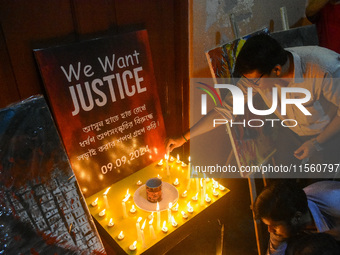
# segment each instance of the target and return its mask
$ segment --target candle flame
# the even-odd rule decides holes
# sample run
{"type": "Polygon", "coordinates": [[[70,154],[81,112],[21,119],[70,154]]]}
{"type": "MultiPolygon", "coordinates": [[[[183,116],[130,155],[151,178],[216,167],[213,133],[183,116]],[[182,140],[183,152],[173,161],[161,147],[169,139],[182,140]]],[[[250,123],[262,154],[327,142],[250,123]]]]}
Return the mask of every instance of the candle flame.
{"type": "Polygon", "coordinates": [[[131,209],[134,210],[135,210],[135,206],[133,204],[131,209]]]}
{"type": "Polygon", "coordinates": [[[189,163],[191,161],[191,157],[189,155],[188,161],[189,159],[189,163]]]}
{"type": "Polygon", "coordinates": [[[129,191],[129,189],[127,189],[126,196],[130,196],[129,191]]]}
{"type": "Polygon", "coordinates": [[[109,223],[110,224],[114,223],[113,222],[113,219],[111,217],[109,223]]]}
{"type": "Polygon", "coordinates": [[[176,183],[180,182],[178,180],[178,178],[176,178],[175,183],[176,183]]]}
{"type": "Polygon", "coordinates": [[[145,219],[141,228],[141,230],[144,230],[146,221],[146,219],[145,219]]]}
{"type": "Polygon", "coordinates": [[[187,190],[186,189],[183,193],[183,195],[186,195],[187,194],[187,190]]]}
{"type": "Polygon", "coordinates": [[[107,188],[107,189],[103,194],[105,197],[107,195],[111,187],[107,188]]]}
{"type": "Polygon", "coordinates": [[[133,246],[136,246],[137,242],[138,241],[134,241],[133,244],[133,246]]]}
{"type": "Polygon", "coordinates": [[[152,225],[153,223],[153,218],[149,221],[149,225],[152,225]]]}
{"type": "Polygon", "coordinates": [[[190,200],[187,204],[187,207],[190,208],[191,207],[190,202],[190,200]]]}
{"type": "Polygon", "coordinates": [[[124,202],[125,202],[129,199],[130,195],[130,194],[124,198],[123,201],[124,202]]]}
{"type": "Polygon", "coordinates": [[[164,221],[163,224],[163,228],[166,228],[166,221],[164,221]]]}
{"type": "Polygon", "coordinates": [[[196,193],[195,197],[197,200],[198,196],[198,193],[196,193]]]}
{"type": "Polygon", "coordinates": [[[170,201],[169,205],[169,209],[173,208],[172,207],[172,203],[170,201]]]}
{"type": "Polygon", "coordinates": [[[159,211],[159,203],[157,201],[157,205],[156,210],[159,211]]]}
{"type": "Polygon", "coordinates": [[[106,209],[104,209],[99,213],[104,214],[105,214],[106,209]]]}
{"type": "Polygon", "coordinates": [[[200,183],[201,187],[203,187],[202,178],[200,178],[200,183]]]}
{"type": "Polygon", "coordinates": [[[121,231],[119,235],[120,236],[124,235],[123,234],[123,231],[121,231]]]}
{"type": "Polygon", "coordinates": [[[177,154],[177,161],[179,161],[179,154],[177,154]]]}
{"type": "Polygon", "coordinates": [[[181,211],[181,214],[184,216],[187,214],[183,211],[181,211]]]}
{"type": "Polygon", "coordinates": [[[179,204],[176,204],[175,209],[177,210],[179,206],[179,204]]]}
{"type": "Polygon", "coordinates": [[[142,217],[140,217],[137,219],[137,223],[140,223],[142,219],[142,217]]]}
{"type": "Polygon", "coordinates": [[[172,224],[176,225],[177,223],[174,218],[174,216],[171,217],[172,224]]]}

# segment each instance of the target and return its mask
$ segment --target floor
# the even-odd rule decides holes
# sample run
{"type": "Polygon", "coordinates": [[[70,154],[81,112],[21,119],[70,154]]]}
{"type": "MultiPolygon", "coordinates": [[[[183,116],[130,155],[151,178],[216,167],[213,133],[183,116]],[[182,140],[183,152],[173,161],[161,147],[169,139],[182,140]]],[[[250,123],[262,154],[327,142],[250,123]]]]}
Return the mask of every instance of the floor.
{"type": "Polygon", "coordinates": [[[252,217],[252,213],[250,209],[250,197],[247,179],[220,179],[219,181],[231,190],[227,195],[229,197],[221,207],[215,218],[213,217],[207,220],[200,230],[195,232],[190,235],[174,248],[167,253],[167,255],[177,254],[178,255],[202,254],[207,255],[212,254],[235,255],[253,255],[257,254],[257,249],[253,222],[252,217]],[[221,241],[221,227],[224,223],[224,233],[222,254],[220,253],[221,241]]]}

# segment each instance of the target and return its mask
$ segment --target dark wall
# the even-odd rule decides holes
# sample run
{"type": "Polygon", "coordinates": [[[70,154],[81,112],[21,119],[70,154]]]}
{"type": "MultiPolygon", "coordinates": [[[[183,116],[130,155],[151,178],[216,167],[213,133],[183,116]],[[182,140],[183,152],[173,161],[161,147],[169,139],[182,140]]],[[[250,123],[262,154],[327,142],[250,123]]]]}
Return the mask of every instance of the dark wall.
{"type": "Polygon", "coordinates": [[[44,89],[32,50],[34,49],[75,42],[91,38],[128,32],[143,29],[148,31],[158,89],[167,131],[169,135],[180,133],[188,127],[188,105],[189,101],[188,72],[188,2],[181,0],[48,0],[15,0],[0,0],[0,108],[4,107],[11,103],[22,100],[35,94],[45,94],[44,89]]]}

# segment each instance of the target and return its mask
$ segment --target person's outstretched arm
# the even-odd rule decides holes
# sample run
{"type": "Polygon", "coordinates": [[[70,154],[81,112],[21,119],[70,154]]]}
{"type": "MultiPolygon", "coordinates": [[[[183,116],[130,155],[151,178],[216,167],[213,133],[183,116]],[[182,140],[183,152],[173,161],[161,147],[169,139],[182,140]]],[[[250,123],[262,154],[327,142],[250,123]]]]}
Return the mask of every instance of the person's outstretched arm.
{"type": "Polygon", "coordinates": [[[203,117],[193,126],[188,130],[181,136],[167,139],[166,144],[166,150],[170,152],[174,149],[181,146],[191,138],[205,133],[214,129],[213,122],[214,119],[219,119],[223,118],[221,114],[215,110],[214,109],[207,113],[208,114],[203,117]]]}

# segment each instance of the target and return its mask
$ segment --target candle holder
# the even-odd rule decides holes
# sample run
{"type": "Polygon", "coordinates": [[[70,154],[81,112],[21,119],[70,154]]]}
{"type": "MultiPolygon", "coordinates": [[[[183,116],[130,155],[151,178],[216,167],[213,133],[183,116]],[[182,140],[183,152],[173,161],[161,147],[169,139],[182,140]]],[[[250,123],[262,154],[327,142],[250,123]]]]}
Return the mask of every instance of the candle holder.
{"type": "Polygon", "coordinates": [[[136,243],[137,245],[137,241],[133,241],[135,242],[133,244],[129,246],[129,250],[131,251],[135,251],[137,248],[136,243]]]}
{"type": "Polygon", "coordinates": [[[108,224],[108,227],[113,227],[114,226],[114,222],[113,222],[112,218],[111,218],[108,224]]]}
{"type": "Polygon", "coordinates": [[[123,240],[125,237],[123,233],[123,231],[121,231],[118,236],[117,235],[118,240],[123,240]]]}
{"type": "Polygon", "coordinates": [[[91,204],[92,207],[96,207],[98,204],[98,196],[91,204]]]}

